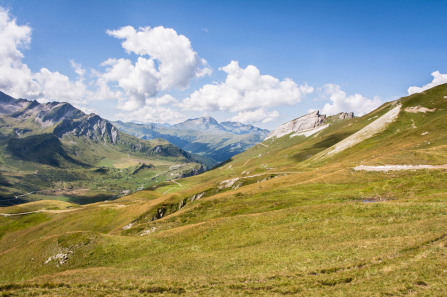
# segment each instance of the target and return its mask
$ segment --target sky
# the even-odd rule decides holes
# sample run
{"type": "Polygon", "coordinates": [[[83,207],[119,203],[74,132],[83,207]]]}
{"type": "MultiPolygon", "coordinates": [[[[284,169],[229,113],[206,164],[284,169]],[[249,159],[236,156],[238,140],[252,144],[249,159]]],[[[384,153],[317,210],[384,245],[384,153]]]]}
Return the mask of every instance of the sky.
{"type": "Polygon", "coordinates": [[[238,121],[269,129],[317,109],[328,115],[351,111],[358,115],[365,114],[386,102],[447,82],[447,30],[446,21],[447,1],[193,1],[134,1],[0,0],[0,90],[16,98],[36,99],[40,102],[66,101],[88,113],[93,112],[107,119],[138,122],[176,123],[186,119],[209,115],[220,121],[238,121]]]}

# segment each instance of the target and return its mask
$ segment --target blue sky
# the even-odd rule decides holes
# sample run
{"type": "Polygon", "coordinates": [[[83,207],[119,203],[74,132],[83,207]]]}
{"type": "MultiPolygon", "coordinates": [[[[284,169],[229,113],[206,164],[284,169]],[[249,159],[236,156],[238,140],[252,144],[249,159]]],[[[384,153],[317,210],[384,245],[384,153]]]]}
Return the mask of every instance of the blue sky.
{"type": "Polygon", "coordinates": [[[1,65],[0,90],[15,96],[46,101],[67,101],[86,111],[91,111],[113,120],[174,123],[186,118],[210,115],[221,121],[230,119],[253,123],[261,127],[272,128],[316,108],[328,114],[344,111],[353,111],[358,114],[366,113],[382,103],[423,89],[409,87],[429,87],[447,81],[447,27],[445,23],[446,1],[44,1],[0,1],[4,10],[0,36],[10,48],[0,51],[1,65]]]}

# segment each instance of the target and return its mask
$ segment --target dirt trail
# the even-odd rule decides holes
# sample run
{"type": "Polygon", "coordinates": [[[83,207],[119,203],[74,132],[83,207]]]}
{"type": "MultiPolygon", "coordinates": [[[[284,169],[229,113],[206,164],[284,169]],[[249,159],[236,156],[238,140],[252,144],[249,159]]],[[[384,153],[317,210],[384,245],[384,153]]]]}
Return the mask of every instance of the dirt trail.
{"type": "Polygon", "coordinates": [[[360,165],[353,168],[356,171],[372,171],[385,172],[389,171],[406,170],[411,170],[432,169],[447,169],[447,164],[443,164],[445,165],[390,165],[374,166],[370,166],[360,165]]]}
{"type": "MultiPolygon", "coordinates": [[[[181,184],[174,180],[172,180],[170,181],[176,184],[180,187],[183,187],[181,184]]],[[[175,188],[169,188],[169,189],[162,193],[162,195],[163,195],[174,189],[175,188]]]]}
{"type": "Polygon", "coordinates": [[[26,212],[18,213],[0,213],[1,216],[9,217],[10,216],[16,216],[30,214],[43,212],[52,213],[62,213],[75,211],[81,208],[73,208],[75,209],[57,210],[39,210],[26,212]]]}
{"type": "Polygon", "coordinates": [[[174,180],[172,180],[170,181],[180,186],[181,187],[183,187],[181,184],[174,180]]]}
{"type": "Polygon", "coordinates": [[[284,175],[292,174],[296,174],[303,173],[302,171],[295,171],[291,172],[267,172],[253,175],[236,177],[231,179],[224,180],[218,183],[224,188],[231,187],[236,182],[242,179],[246,179],[261,176],[274,174],[275,175],[285,174],[284,175]]]}

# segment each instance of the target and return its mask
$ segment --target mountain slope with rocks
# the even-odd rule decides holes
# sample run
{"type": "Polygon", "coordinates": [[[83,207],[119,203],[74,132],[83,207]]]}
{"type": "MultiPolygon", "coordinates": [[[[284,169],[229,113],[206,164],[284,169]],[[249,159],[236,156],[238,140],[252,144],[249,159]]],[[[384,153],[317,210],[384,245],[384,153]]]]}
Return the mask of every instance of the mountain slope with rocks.
{"type": "Polygon", "coordinates": [[[266,140],[273,138],[279,138],[289,134],[294,133],[293,136],[302,135],[308,136],[313,134],[329,126],[328,122],[333,122],[337,120],[350,119],[354,117],[354,114],[351,112],[343,112],[333,116],[327,118],[326,115],[320,115],[318,110],[283,124],[276,129],[270,132],[265,139],[266,140]]]}
{"type": "Polygon", "coordinates": [[[136,138],[120,131],[108,121],[95,114],[86,114],[67,103],[53,102],[43,104],[23,99],[18,100],[0,92],[0,153],[0,173],[4,182],[0,189],[0,204],[14,204],[29,200],[46,198],[48,189],[57,188],[59,191],[48,191],[54,196],[63,196],[74,201],[81,201],[83,196],[90,196],[86,201],[98,200],[119,196],[122,191],[134,191],[139,188],[169,179],[192,175],[205,169],[200,162],[190,154],[164,140],[158,139],[149,141],[136,138]],[[147,164],[137,178],[129,176],[134,167],[147,164]],[[180,165],[176,170],[168,170],[172,165],[180,165]],[[122,179],[114,184],[108,184],[113,179],[122,179]],[[82,188],[81,194],[77,193],[82,188]]]}
{"type": "Polygon", "coordinates": [[[446,178],[447,156],[447,83],[425,91],[388,102],[360,118],[343,114],[326,117],[322,123],[313,116],[319,125],[265,140],[217,167],[200,175],[165,182],[118,199],[86,205],[76,205],[59,201],[40,201],[0,209],[0,287],[4,295],[106,295],[114,296],[147,294],[199,296],[283,296],[445,296],[445,278],[447,235],[447,187],[446,178]],[[292,135],[319,128],[328,126],[310,135],[292,135]]]}
{"type": "Polygon", "coordinates": [[[207,116],[202,118],[190,119],[185,121],[171,126],[167,126],[156,124],[146,124],[126,123],[119,121],[113,123],[122,131],[143,139],[148,139],[163,138],[187,151],[204,157],[209,159],[208,165],[213,166],[230,158],[235,155],[240,153],[262,141],[267,135],[269,131],[252,126],[236,122],[225,122],[219,123],[212,117],[207,116]]]}

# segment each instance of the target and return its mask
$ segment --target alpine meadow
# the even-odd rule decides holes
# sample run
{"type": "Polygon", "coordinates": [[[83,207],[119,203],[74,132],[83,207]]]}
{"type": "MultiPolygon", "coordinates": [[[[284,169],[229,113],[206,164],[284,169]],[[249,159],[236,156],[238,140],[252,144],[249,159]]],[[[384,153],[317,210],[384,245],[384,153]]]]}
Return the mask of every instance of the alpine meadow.
{"type": "Polygon", "coordinates": [[[45,0],[40,2],[0,1],[0,296],[446,296],[447,287],[447,92],[446,27],[440,24],[447,5],[438,1],[408,2],[291,1],[154,1],[102,2],[45,0]],[[427,73],[432,73],[432,81],[427,82],[427,73]]]}

